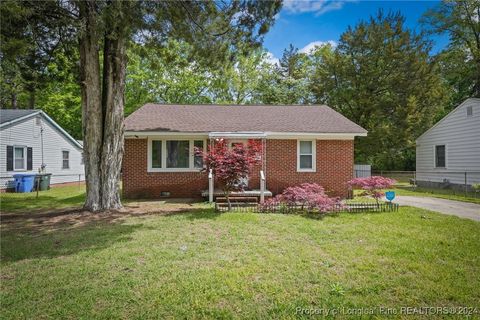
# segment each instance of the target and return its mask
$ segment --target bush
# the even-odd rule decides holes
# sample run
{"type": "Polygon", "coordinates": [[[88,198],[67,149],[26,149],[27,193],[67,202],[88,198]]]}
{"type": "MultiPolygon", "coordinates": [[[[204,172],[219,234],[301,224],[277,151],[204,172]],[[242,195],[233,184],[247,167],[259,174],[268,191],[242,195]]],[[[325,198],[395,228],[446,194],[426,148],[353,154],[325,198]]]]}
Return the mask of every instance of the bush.
{"type": "Polygon", "coordinates": [[[314,183],[304,183],[300,185],[286,188],[283,193],[273,198],[269,199],[262,204],[260,210],[263,212],[267,212],[272,211],[272,208],[281,209],[283,213],[287,208],[287,211],[292,211],[298,209],[309,212],[321,212],[321,213],[333,211],[337,208],[341,206],[340,198],[332,198],[327,195],[323,187],[314,183]]]}
{"type": "Polygon", "coordinates": [[[389,188],[393,186],[396,182],[396,180],[380,176],[372,176],[370,177],[365,177],[352,179],[347,183],[352,187],[356,187],[360,188],[365,191],[361,194],[363,195],[370,196],[374,198],[377,202],[385,194],[380,190],[389,188]]]}

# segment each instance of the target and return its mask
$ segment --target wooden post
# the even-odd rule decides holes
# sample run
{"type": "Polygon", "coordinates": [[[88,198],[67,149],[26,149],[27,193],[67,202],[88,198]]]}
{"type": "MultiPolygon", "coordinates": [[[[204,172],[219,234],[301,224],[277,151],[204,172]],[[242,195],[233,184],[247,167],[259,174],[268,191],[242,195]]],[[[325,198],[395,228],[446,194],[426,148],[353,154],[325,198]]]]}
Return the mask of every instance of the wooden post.
{"type": "Polygon", "coordinates": [[[263,170],[261,170],[260,173],[261,180],[260,181],[260,203],[264,203],[265,184],[265,176],[263,170]]]}
{"type": "Polygon", "coordinates": [[[467,197],[467,173],[465,170],[464,175],[464,183],[465,193],[465,197],[467,197]]]}
{"type": "Polygon", "coordinates": [[[209,203],[213,203],[214,184],[213,181],[213,173],[211,168],[209,171],[208,180],[209,178],[209,203]]]}
{"type": "Polygon", "coordinates": [[[35,177],[35,181],[37,186],[36,187],[36,198],[40,197],[39,196],[39,189],[40,185],[39,187],[40,182],[40,178],[35,177]]]}

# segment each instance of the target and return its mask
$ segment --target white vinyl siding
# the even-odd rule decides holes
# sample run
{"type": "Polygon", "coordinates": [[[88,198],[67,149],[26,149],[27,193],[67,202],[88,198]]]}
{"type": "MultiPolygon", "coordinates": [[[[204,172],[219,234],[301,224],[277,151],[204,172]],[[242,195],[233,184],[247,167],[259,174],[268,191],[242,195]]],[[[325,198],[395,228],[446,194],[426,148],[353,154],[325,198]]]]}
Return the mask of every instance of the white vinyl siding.
{"type": "Polygon", "coordinates": [[[464,175],[460,172],[473,172],[467,176],[467,184],[480,183],[480,99],[468,99],[418,139],[416,149],[416,160],[417,180],[422,181],[442,182],[444,179],[448,179],[451,183],[464,184],[464,175]],[[436,146],[445,145],[445,167],[440,167],[436,166],[436,146]],[[468,115],[467,108],[472,107],[472,114],[468,115]]]}
{"type": "MultiPolygon", "coordinates": [[[[29,118],[1,128],[0,131],[0,177],[0,188],[4,188],[8,186],[12,186],[12,178],[2,178],[5,177],[11,177],[14,172],[6,171],[6,146],[23,146],[32,148],[32,170],[23,170],[27,173],[37,173],[42,164],[42,153],[41,128],[43,125],[43,161],[46,165],[46,172],[52,174],[51,183],[79,182],[79,176],[82,181],[85,179],[84,167],[81,159],[82,150],[47,120],[42,116],[38,115],[29,118]],[[69,150],[69,169],[62,169],[62,150],[69,150]]],[[[27,157],[27,151],[25,147],[24,154],[25,160],[27,157]]]]}
{"type": "Polygon", "coordinates": [[[315,140],[297,140],[297,171],[302,172],[316,172],[316,156],[315,158],[316,150],[316,145],[315,140]]]}

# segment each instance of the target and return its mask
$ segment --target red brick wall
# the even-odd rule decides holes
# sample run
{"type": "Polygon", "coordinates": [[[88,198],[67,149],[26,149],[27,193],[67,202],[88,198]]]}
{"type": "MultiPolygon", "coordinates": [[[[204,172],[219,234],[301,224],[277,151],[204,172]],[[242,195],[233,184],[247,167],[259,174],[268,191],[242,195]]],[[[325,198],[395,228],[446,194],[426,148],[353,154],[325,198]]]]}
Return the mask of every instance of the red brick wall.
{"type": "Polygon", "coordinates": [[[131,198],[159,198],[162,191],[169,191],[171,197],[190,198],[201,197],[201,191],[208,189],[208,179],[206,173],[196,172],[147,172],[147,139],[125,139],[125,152],[123,162],[122,180],[124,196],[131,198]]]}
{"type": "Polygon", "coordinates": [[[346,182],[353,178],[354,153],[353,152],[353,140],[317,140],[316,145],[316,172],[297,172],[297,140],[267,140],[267,150],[266,159],[267,163],[266,176],[266,180],[267,188],[275,194],[281,193],[284,188],[306,182],[317,183],[323,186],[329,194],[344,197],[348,196],[348,189],[346,182]]]}
{"type": "MultiPolygon", "coordinates": [[[[281,192],[284,188],[306,182],[320,183],[331,195],[348,196],[348,191],[346,182],[353,177],[353,140],[317,140],[316,147],[316,172],[297,172],[297,140],[267,140],[266,168],[267,188],[275,194],[281,192]]],[[[147,172],[147,139],[125,139],[125,153],[123,163],[123,189],[126,197],[153,198],[159,197],[162,191],[169,191],[172,197],[199,197],[202,190],[206,190],[208,186],[207,174],[196,172],[147,172]]],[[[254,188],[259,188],[259,172],[262,166],[256,166],[249,178],[249,187],[254,188]]]]}

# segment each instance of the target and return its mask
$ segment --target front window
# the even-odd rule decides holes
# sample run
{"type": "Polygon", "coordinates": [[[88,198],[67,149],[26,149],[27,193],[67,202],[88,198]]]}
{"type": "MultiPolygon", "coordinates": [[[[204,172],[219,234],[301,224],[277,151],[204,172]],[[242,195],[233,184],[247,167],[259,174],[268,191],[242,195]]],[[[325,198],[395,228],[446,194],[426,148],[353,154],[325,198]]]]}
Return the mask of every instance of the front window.
{"type": "Polygon", "coordinates": [[[435,146],[435,163],[436,167],[443,168],[446,166],[446,160],[445,145],[439,145],[435,146]]]}
{"type": "Polygon", "coordinates": [[[202,140],[195,140],[194,143],[194,168],[198,168],[199,169],[203,168],[203,157],[201,154],[197,154],[198,152],[202,152],[204,148],[204,141],[202,140]]]}
{"type": "Polygon", "coordinates": [[[152,168],[162,168],[162,141],[152,141],[152,168]]]}
{"type": "Polygon", "coordinates": [[[69,169],[69,151],[64,151],[66,150],[62,151],[62,169],[69,169]]]}
{"type": "Polygon", "coordinates": [[[150,139],[148,147],[148,171],[158,172],[167,171],[198,171],[203,168],[203,156],[197,152],[203,151],[205,144],[205,140],[193,140],[195,139],[182,140],[150,139]]]}
{"type": "Polygon", "coordinates": [[[25,170],[26,168],[26,156],[25,147],[14,147],[14,170],[25,170]]]}
{"type": "Polygon", "coordinates": [[[180,141],[176,140],[171,140],[166,142],[167,160],[167,168],[189,168],[189,140],[180,141]]]}
{"type": "Polygon", "coordinates": [[[315,145],[314,141],[299,141],[298,144],[298,171],[315,171],[315,145]]]}

